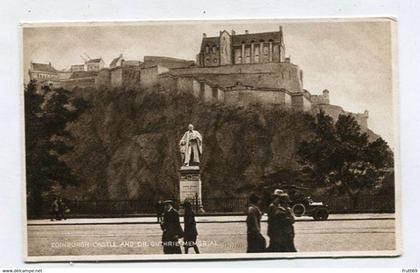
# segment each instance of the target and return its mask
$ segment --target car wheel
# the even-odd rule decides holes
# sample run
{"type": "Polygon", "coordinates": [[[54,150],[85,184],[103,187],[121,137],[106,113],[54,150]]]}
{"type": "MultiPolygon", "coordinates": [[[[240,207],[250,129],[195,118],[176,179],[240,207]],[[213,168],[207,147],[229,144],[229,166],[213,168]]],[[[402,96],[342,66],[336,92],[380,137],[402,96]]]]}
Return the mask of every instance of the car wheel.
{"type": "Polygon", "coordinates": [[[294,216],[299,217],[303,216],[305,214],[306,210],[305,206],[303,204],[299,203],[292,206],[292,211],[294,215],[294,216]]]}
{"type": "Polygon", "coordinates": [[[315,220],[322,221],[327,220],[327,219],[329,215],[329,213],[327,209],[323,208],[319,209],[317,209],[314,214],[313,217],[315,220]]]}

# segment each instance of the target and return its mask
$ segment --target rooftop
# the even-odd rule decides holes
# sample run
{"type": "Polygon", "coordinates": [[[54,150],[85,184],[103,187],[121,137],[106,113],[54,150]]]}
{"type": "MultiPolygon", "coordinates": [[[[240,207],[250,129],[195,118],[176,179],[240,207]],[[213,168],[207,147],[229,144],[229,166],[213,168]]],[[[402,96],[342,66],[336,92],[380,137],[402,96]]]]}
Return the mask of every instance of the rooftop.
{"type": "Polygon", "coordinates": [[[123,58],[123,56],[121,53],[120,55],[112,60],[110,64],[111,67],[116,65],[119,60],[123,58]]]}
{"type": "Polygon", "coordinates": [[[47,64],[37,63],[33,63],[32,61],[31,66],[32,64],[32,70],[36,71],[51,72],[55,73],[58,71],[50,64],[52,63],[47,64]]]}
{"type": "MultiPolygon", "coordinates": [[[[248,43],[254,42],[256,43],[264,41],[265,42],[271,41],[276,42],[282,42],[282,31],[280,30],[278,31],[267,32],[255,33],[235,34],[231,34],[227,33],[232,37],[232,42],[234,46],[240,45],[243,43],[250,44],[248,43]]],[[[219,43],[219,36],[215,37],[203,37],[202,43],[201,46],[202,50],[206,45],[212,46],[213,45],[218,45],[219,43]]]]}
{"type": "Polygon", "coordinates": [[[102,61],[102,58],[98,58],[94,59],[90,59],[87,61],[85,62],[88,63],[98,63],[102,61]]]}

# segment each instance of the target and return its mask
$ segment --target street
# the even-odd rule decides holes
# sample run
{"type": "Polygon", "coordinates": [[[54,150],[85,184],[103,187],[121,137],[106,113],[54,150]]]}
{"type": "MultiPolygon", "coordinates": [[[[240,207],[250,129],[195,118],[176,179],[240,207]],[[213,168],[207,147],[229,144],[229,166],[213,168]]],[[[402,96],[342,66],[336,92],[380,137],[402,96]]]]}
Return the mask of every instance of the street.
{"type": "MultiPolygon", "coordinates": [[[[150,217],[143,219],[130,218],[122,219],[90,219],[72,219],[65,221],[34,220],[28,221],[28,256],[38,256],[105,255],[162,254],[162,248],[159,244],[161,237],[161,230],[159,225],[153,222],[155,218],[150,217]]],[[[384,214],[379,216],[347,215],[332,215],[328,221],[316,221],[300,218],[295,224],[295,244],[299,252],[352,251],[395,250],[395,220],[393,214],[384,214]]],[[[198,241],[201,253],[244,253],[246,249],[246,231],[245,216],[211,216],[207,217],[197,217],[198,241]]],[[[267,225],[263,218],[262,227],[262,232],[268,241],[266,234],[267,225]]],[[[189,253],[193,253],[192,248],[189,253]]]]}

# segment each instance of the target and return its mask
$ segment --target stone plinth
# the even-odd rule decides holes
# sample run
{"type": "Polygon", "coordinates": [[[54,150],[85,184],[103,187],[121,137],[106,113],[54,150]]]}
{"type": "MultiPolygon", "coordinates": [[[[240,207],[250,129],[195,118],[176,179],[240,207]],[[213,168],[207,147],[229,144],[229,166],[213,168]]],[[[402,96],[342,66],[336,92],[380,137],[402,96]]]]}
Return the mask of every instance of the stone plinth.
{"type": "Polygon", "coordinates": [[[202,190],[200,174],[200,170],[199,166],[182,166],[179,171],[180,173],[180,201],[183,202],[186,200],[190,201],[193,205],[197,205],[198,201],[198,209],[203,212],[202,196],[201,194],[202,190]]]}

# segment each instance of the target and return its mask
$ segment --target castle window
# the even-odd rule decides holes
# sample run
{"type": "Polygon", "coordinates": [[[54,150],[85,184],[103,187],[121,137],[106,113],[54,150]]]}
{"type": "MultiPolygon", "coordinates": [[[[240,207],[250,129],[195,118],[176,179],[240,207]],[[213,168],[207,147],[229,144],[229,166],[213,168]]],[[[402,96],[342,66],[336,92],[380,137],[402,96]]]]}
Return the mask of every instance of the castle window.
{"type": "Polygon", "coordinates": [[[263,49],[264,56],[268,56],[268,52],[269,50],[267,46],[264,46],[263,49]]]}
{"type": "Polygon", "coordinates": [[[213,62],[214,60],[214,63],[217,63],[217,58],[214,58],[213,62]]]}
{"type": "Polygon", "coordinates": [[[210,50],[208,45],[206,45],[205,50],[206,53],[209,53],[209,49],[210,50]]]}
{"type": "Polygon", "coordinates": [[[254,62],[258,63],[260,59],[260,46],[258,45],[257,44],[254,48],[254,62]]]}
{"type": "Polygon", "coordinates": [[[245,47],[245,63],[251,63],[251,48],[249,47],[245,47]]]}
{"type": "Polygon", "coordinates": [[[217,49],[215,45],[212,47],[212,52],[215,53],[217,52],[217,49]]]}

